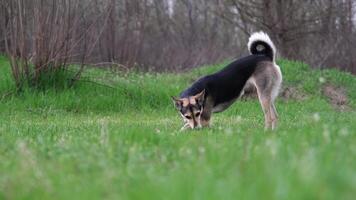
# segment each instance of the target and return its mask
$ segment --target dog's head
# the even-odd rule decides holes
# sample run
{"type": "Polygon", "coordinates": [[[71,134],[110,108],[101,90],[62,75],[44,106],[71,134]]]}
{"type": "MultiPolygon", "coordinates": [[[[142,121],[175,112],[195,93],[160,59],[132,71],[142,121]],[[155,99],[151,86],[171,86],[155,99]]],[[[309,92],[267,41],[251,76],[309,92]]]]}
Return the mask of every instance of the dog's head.
{"type": "Polygon", "coordinates": [[[204,107],[204,102],[205,90],[203,90],[203,91],[194,96],[190,96],[186,98],[178,98],[172,97],[172,99],[177,109],[182,117],[186,127],[187,126],[188,126],[193,129],[194,128],[200,128],[201,126],[201,115],[203,111],[204,107]]]}

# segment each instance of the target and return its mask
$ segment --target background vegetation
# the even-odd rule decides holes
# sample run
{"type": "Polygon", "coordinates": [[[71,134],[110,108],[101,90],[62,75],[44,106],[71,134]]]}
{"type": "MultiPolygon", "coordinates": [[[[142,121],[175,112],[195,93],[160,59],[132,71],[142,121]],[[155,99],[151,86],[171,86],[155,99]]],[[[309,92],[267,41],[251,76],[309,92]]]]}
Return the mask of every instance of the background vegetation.
{"type": "MultiPolygon", "coordinates": [[[[136,73],[132,72],[115,74],[97,69],[90,69],[84,73],[81,80],[73,87],[65,89],[49,89],[41,91],[29,88],[17,95],[13,94],[3,95],[0,102],[0,199],[201,199],[354,199],[355,193],[356,137],[355,87],[356,79],[352,75],[332,70],[312,70],[303,63],[280,60],[284,77],[284,87],[277,103],[280,119],[279,128],[273,132],[263,131],[263,116],[257,100],[239,101],[227,111],[221,114],[214,115],[213,125],[210,129],[182,132],[178,131],[182,123],[168,96],[176,94],[197,77],[222,68],[224,64],[203,67],[189,72],[178,74],[136,73]],[[325,92],[325,88],[330,86],[346,93],[347,100],[338,104],[331,103],[334,97],[325,92]]],[[[8,60],[1,57],[1,76],[0,93],[4,94],[15,86],[11,79],[8,60]]]]}
{"type": "Polygon", "coordinates": [[[279,53],[285,59],[302,60],[316,68],[336,67],[340,69],[355,73],[355,18],[355,1],[351,0],[332,1],[328,0],[303,1],[295,0],[169,0],[62,0],[0,0],[0,52],[6,52],[10,57],[13,76],[19,89],[24,84],[38,87],[42,75],[67,68],[69,64],[77,63],[83,66],[71,77],[71,82],[78,80],[85,64],[101,67],[105,66],[121,70],[133,69],[163,71],[174,71],[220,62],[225,59],[239,57],[246,52],[246,40],[252,32],[262,30],[270,34],[277,45],[279,53]]]}

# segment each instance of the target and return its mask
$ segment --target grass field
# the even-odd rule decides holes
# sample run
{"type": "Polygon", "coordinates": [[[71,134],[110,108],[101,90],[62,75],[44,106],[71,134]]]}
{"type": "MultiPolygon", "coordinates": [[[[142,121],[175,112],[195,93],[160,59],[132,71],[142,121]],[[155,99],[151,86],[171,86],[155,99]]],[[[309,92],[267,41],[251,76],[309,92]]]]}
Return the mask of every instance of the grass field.
{"type": "Polygon", "coordinates": [[[284,86],[294,88],[302,98],[279,98],[276,105],[280,116],[279,128],[275,131],[264,131],[263,116],[257,100],[240,101],[233,105],[228,111],[214,115],[212,127],[208,129],[180,132],[181,122],[170,99],[170,95],[176,95],[197,77],[215,71],[225,65],[206,66],[183,74],[110,73],[106,71],[91,69],[87,70],[83,79],[73,88],[66,90],[48,90],[40,92],[28,89],[18,94],[12,94],[13,88],[7,59],[0,57],[0,199],[171,199],[355,199],[356,193],[356,77],[333,70],[312,70],[302,63],[283,60],[279,61],[284,77],[284,86]],[[347,108],[343,111],[333,107],[323,92],[323,87],[328,84],[344,88],[348,98],[347,108]]]}

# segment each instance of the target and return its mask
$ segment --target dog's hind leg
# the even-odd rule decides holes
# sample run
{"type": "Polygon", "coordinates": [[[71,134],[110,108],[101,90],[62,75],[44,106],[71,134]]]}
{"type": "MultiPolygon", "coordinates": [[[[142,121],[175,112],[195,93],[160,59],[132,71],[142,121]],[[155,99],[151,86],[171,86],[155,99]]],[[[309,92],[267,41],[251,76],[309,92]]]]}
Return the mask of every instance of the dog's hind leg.
{"type": "Polygon", "coordinates": [[[278,91],[280,87],[281,83],[281,78],[277,76],[275,77],[278,77],[273,80],[276,80],[277,78],[277,81],[273,81],[272,95],[271,98],[271,112],[272,126],[272,130],[276,128],[278,120],[278,114],[275,105],[275,100],[278,95],[278,91]]]}
{"type": "Polygon", "coordinates": [[[275,117],[275,113],[273,109],[273,99],[271,94],[272,84],[272,83],[268,77],[264,76],[264,73],[259,73],[261,74],[257,74],[254,78],[254,83],[256,87],[259,101],[263,111],[265,120],[265,129],[275,128],[273,126],[273,121],[275,117]]]}
{"type": "Polygon", "coordinates": [[[273,128],[272,127],[272,109],[272,99],[269,91],[266,83],[268,83],[267,79],[264,79],[263,77],[258,79],[254,81],[257,91],[258,98],[264,114],[265,122],[265,129],[273,128]]]}
{"type": "Polygon", "coordinates": [[[265,117],[265,128],[267,129],[269,128],[274,129],[276,126],[278,116],[274,104],[275,98],[277,97],[280,84],[281,80],[280,76],[273,63],[267,62],[261,62],[257,67],[255,72],[252,78],[253,83],[254,83],[257,90],[258,97],[264,113],[265,117]]]}
{"type": "Polygon", "coordinates": [[[272,129],[272,130],[276,128],[278,120],[278,114],[275,107],[274,102],[272,102],[271,105],[271,110],[270,108],[271,112],[271,116],[272,124],[271,123],[272,127],[271,127],[272,129]]]}
{"type": "Polygon", "coordinates": [[[274,114],[278,120],[278,115],[274,102],[272,102],[272,107],[274,114]]]}
{"type": "Polygon", "coordinates": [[[265,122],[265,129],[273,128],[272,125],[272,118],[271,103],[271,99],[267,96],[264,94],[260,93],[259,98],[260,103],[263,111],[264,112],[265,122]]]}

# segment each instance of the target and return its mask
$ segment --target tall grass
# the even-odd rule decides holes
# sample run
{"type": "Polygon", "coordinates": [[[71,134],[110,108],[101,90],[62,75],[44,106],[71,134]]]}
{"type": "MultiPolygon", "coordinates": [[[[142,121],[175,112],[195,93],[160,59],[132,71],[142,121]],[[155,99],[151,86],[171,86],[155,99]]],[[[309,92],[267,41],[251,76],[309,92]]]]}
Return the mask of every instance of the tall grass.
{"type": "MultiPolygon", "coordinates": [[[[201,76],[214,72],[222,68],[226,63],[194,69],[192,72],[176,74],[132,73],[113,73],[106,71],[88,68],[81,80],[72,87],[66,87],[68,77],[65,72],[57,74],[43,79],[44,87],[39,90],[29,88],[25,88],[23,92],[3,100],[8,106],[14,105],[14,109],[24,109],[24,107],[65,109],[85,112],[89,111],[112,112],[125,112],[131,110],[153,110],[170,108],[172,104],[169,96],[176,95],[195,80],[201,76]],[[58,90],[58,88],[66,88],[63,90],[58,90]]],[[[311,98],[324,98],[321,91],[322,86],[326,83],[329,83],[346,88],[349,99],[351,105],[355,106],[356,90],[355,86],[356,82],[353,75],[335,70],[312,70],[306,65],[300,62],[293,62],[282,59],[279,63],[283,72],[283,85],[296,87],[304,92],[311,98]],[[324,79],[321,83],[320,79],[324,79]]],[[[0,60],[2,68],[0,90],[1,93],[14,90],[14,85],[9,73],[7,60],[3,56],[0,60]]]]}

